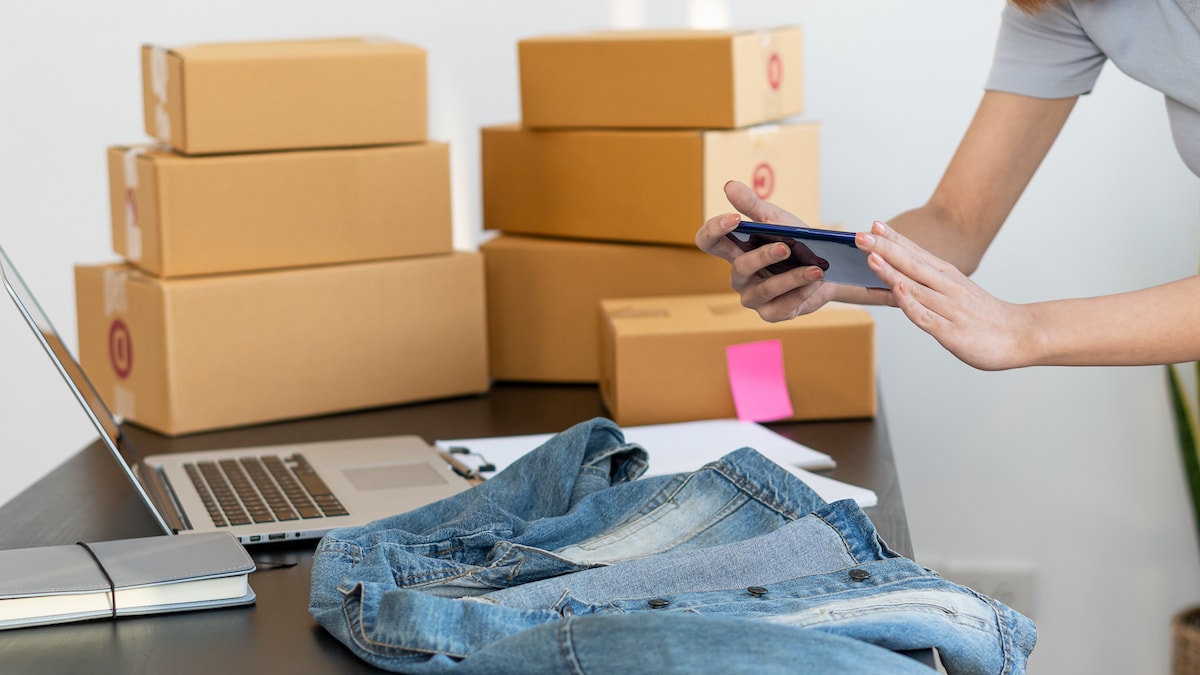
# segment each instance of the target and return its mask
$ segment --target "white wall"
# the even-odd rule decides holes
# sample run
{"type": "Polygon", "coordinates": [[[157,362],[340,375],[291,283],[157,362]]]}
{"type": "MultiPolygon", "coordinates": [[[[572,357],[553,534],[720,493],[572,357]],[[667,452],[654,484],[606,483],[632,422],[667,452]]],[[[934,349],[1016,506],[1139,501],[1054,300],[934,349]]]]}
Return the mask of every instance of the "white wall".
{"type": "MultiPolygon", "coordinates": [[[[0,215],[0,240],[73,348],[76,339],[71,265],[110,259],[104,151],[108,144],[141,141],[138,45],[381,33],[421,45],[429,51],[432,137],[452,143],[456,245],[471,249],[481,234],[478,127],[519,118],[515,44],[523,36],[595,27],[762,26],[797,23],[806,29],[806,113],[801,117],[822,123],[823,219],[859,229],[922,202],[934,187],[982,92],[1001,2],[863,0],[821,3],[792,0],[611,0],[472,2],[217,0],[195,3],[130,0],[89,3],[46,0],[0,8],[0,215]]],[[[1170,425],[1161,368],[1054,368],[985,374],[962,365],[894,312],[878,309],[878,350],[884,401],[919,561],[1029,566],[1037,579],[1034,615],[1041,633],[1030,672],[1166,673],[1170,613],[1200,599],[1200,558],[1170,425]]],[[[988,289],[1007,300],[1024,301],[1114,292],[1159,283],[1195,272],[1200,241],[1200,190],[1171,147],[1161,98],[1108,67],[1094,94],[1084,99],[975,277],[988,289]]],[[[0,502],[13,495],[91,439],[93,433],[14,312],[0,309],[0,449],[7,458],[0,474],[0,502]]]]}

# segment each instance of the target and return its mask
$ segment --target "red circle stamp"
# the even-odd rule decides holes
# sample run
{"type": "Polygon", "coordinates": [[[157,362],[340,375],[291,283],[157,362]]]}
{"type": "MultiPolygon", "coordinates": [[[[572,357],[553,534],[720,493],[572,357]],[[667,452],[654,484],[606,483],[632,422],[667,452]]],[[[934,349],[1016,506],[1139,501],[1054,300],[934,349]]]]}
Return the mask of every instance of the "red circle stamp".
{"type": "Polygon", "coordinates": [[[132,370],[133,364],[133,351],[131,334],[126,324],[120,319],[115,319],[110,327],[109,336],[109,351],[110,361],[117,376],[121,379],[126,379],[132,370]]]}
{"type": "Polygon", "coordinates": [[[770,164],[763,162],[755,167],[752,176],[751,185],[756,195],[761,199],[768,199],[772,193],[774,188],[775,180],[774,172],[770,164]]]}
{"type": "Polygon", "coordinates": [[[783,72],[783,67],[782,60],[778,52],[773,52],[769,57],[767,61],[767,80],[769,85],[772,90],[777,90],[780,86],[782,82],[783,72]]]}

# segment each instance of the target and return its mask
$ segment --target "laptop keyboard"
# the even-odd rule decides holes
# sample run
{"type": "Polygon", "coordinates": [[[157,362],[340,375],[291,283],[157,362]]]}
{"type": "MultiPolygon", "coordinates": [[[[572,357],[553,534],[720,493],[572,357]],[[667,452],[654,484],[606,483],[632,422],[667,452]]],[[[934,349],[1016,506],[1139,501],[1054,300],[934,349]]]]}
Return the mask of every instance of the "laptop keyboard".
{"type": "Polygon", "coordinates": [[[296,520],[349,514],[345,508],[302,455],[298,453],[287,457],[269,456],[186,463],[184,468],[195,486],[214,524],[220,527],[245,524],[296,520]]]}

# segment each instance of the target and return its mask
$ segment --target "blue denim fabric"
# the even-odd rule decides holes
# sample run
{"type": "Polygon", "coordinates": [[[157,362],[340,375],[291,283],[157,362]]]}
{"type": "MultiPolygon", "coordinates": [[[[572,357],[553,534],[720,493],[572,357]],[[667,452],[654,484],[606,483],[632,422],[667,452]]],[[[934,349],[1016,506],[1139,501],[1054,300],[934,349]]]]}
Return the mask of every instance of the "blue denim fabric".
{"type": "Polygon", "coordinates": [[[671,614],[602,615],[567,618],[526,630],[487,646],[464,661],[455,663],[443,656],[436,657],[449,672],[477,675],[507,675],[531,673],[562,673],[594,675],[627,675],[636,673],[750,675],[931,675],[934,671],[920,662],[862,641],[818,631],[718,617],[679,613],[671,614]]]}
{"type": "Polygon", "coordinates": [[[440,502],[361,527],[332,531],[315,552],[310,610],[317,622],[369,663],[400,672],[489,672],[507,659],[542,653],[544,659],[521,667],[530,672],[565,670],[563,639],[571,635],[595,655],[606,633],[637,643],[633,626],[657,625],[658,641],[643,643],[642,652],[662,650],[661,636],[674,636],[672,653],[689,653],[722,671],[743,655],[730,647],[758,641],[759,630],[780,631],[792,636],[764,661],[795,659],[799,644],[825,644],[831,634],[871,654],[938,647],[949,673],[1022,672],[1036,637],[1032,622],[1003,605],[943,579],[888,549],[858,506],[849,500],[827,505],[801,481],[749,448],[738,450],[696,472],[635,480],[646,468],[645,450],[627,443],[613,422],[598,418],[564,431],[485,483],[440,502]],[[699,619],[725,622],[723,642],[700,642],[688,637],[699,619]]]}

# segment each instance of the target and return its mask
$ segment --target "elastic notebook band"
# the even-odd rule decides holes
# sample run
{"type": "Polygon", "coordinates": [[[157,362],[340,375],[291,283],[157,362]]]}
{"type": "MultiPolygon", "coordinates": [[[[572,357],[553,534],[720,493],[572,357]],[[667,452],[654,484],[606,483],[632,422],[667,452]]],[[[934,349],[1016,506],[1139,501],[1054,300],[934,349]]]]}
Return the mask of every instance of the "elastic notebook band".
{"type": "Polygon", "coordinates": [[[111,618],[115,619],[117,617],[116,594],[115,584],[105,567],[96,554],[88,544],[83,542],[76,542],[76,544],[84,548],[95,562],[107,581],[110,589],[111,605],[112,612],[111,618]]]}

